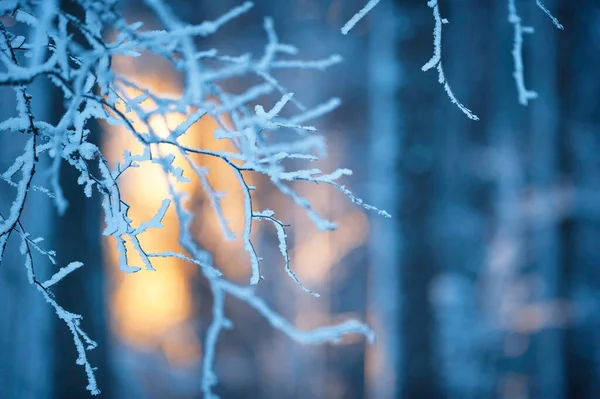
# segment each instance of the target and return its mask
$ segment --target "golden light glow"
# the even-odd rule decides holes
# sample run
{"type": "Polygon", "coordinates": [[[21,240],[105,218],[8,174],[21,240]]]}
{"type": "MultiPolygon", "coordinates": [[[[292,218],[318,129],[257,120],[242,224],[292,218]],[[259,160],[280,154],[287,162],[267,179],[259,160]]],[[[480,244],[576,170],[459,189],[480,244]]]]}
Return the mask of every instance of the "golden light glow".
{"type": "Polygon", "coordinates": [[[348,253],[364,244],[368,236],[369,228],[367,217],[361,210],[353,210],[345,214],[335,222],[340,226],[337,230],[320,234],[316,234],[308,235],[296,245],[292,253],[298,272],[306,283],[314,283],[322,281],[330,271],[332,267],[344,258],[348,253]]]}
{"type": "MultiPolygon", "coordinates": [[[[196,266],[176,259],[152,259],[156,272],[143,270],[133,275],[120,273],[116,267],[118,254],[110,237],[105,242],[105,248],[111,265],[113,292],[111,297],[112,327],[117,337],[133,348],[160,350],[173,365],[186,363],[201,355],[201,346],[190,320],[197,312],[199,299],[193,296],[190,284],[198,270],[196,266]]],[[[298,290],[295,323],[302,328],[317,327],[331,322],[326,284],[333,266],[340,262],[347,254],[364,243],[368,233],[368,222],[365,214],[332,188],[311,185],[299,188],[300,194],[307,197],[324,217],[334,220],[341,227],[334,232],[318,233],[304,211],[273,191],[265,190],[262,195],[278,197],[282,206],[277,213],[285,222],[292,222],[293,227],[288,229],[292,264],[302,281],[323,295],[318,301],[298,290]]],[[[221,206],[229,227],[237,238],[228,242],[224,237],[221,226],[197,176],[193,175],[186,161],[176,148],[162,144],[158,147],[162,155],[171,154],[175,155],[174,166],[181,167],[191,183],[177,184],[177,189],[188,193],[190,200],[186,205],[195,217],[192,231],[199,244],[213,255],[214,263],[231,279],[246,283],[250,275],[250,261],[240,238],[244,227],[244,196],[234,171],[220,159],[213,157],[189,155],[195,163],[209,171],[207,178],[213,189],[222,194],[221,206]]],[[[135,225],[154,216],[164,198],[169,198],[167,181],[159,165],[146,162],[139,168],[130,169],[123,174],[119,182],[123,200],[131,206],[129,214],[135,225]]],[[[163,219],[164,229],[147,231],[139,237],[142,246],[154,252],[169,251],[186,252],[178,245],[179,228],[175,212],[172,206],[163,219]]],[[[180,141],[185,145],[218,151],[236,152],[230,140],[214,140],[214,132],[218,127],[217,121],[205,116],[190,128],[180,141]]],[[[173,73],[143,73],[126,63],[116,62],[117,68],[124,68],[122,73],[133,74],[140,86],[159,94],[181,95],[181,90],[173,73]]],[[[126,148],[136,155],[144,150],[133,136],[120,127],[107,127],[107,139],[104,144],[106,156],[113,164],[120,160],[126,148]]],[[[174,113],[161,117],[154,117],[149,122],[154,132],[164,138],[185,119],[186,115],[174,113]]],[[[252,228],[252,237],[256,239],[262,228],[270,228],[269,224],[254,222],[252,228]]],[[[244,174],[247,184],[262,189],[261,181],[250,174],[244,174]]],[[[147,127],[130,114],[134,125],[139,132],[145,132],[147,127]]],[[[324,170],[330,170],[337,161],[331,155],[327,162],[320,165],[324,170]]],[[[253,209],[261,210],[261,198],[252,195],[253,209]]],[[[128,252],[131,264],[141,265],[133,250],[128,252]]],[[[141,105],[147,109],[153,106],[149,101],[141,105]]],[[[140,93],[130,91],[129,95],[134,97],[140,93]]]]}
{"type": "MultiPolygon", "coordinates": [[[[292,267],[302,282],[322,296],[317,300],[298,291],[294,324],[303,329],[309,329],[341,321],[331,317],[329,286],[333,279],[332,269],[339,264],[334,276],[338,278],[346,271],[340,263],[348,254],[365,243],[369,233],[369,223],[364,211],[350,203],[345,196],[330,187],[303,184],[296,187],[301,195],[307,198],[320,215],[335,222],[338,226],[337,230],[325,232],[318,232],[313,224],[307,217],[303,209],[295,207],[291,210],[293,221],[292,226],[294,239],[291,245],[290,255],[292,267]]],[[[333,151],[325,161],[321,161],[318,167],[323,170],[331,170],[342,161],[333,151]]],[[[335,144],[331,144],[331,148],[336,148],[335,144]]],[[[343,342],[350,343],[351,339],[343,342]]],[[[361,319],[359,315],[352,315],[361,319]]]]}
{"type": "MultiPolygon", "coordinates": [[[[156,272],[142,270],[135,274],[126,275],[118,271],[117,262],[118,254],[111,237],[104,242],[107,258],[111,262],[113,292],[111,299],[112,326],[117,337],[130,346],[145,349],[152,348],[162,350],[169,361],[175,364],[184,363],[201,354],[201,345],[189,322],[197,307],[197,298],[192,297],[190,282],[197,270],[195,266],[180,260],[155,258],[151,260],[156,272]]],[[[218,265],[231,277],[249,275],[247,256],[239,239],[226,243],[215,214],[200,185],[199,179],[193,175],[186,161],[174,146],[162,145],[158,147],[162,155],[175,154],[174,166],[183,168],[185,177],[192,179],[191,183],[177,184],[177,188],[189,194],[192,199],[187,205],[197,218],[193,231],[201,246],[213,254],[218,265]]],[[[122,175],[119,182],[122,199],[131,206],[129,214],[135,225],[152,217],[160,206],[162,200],[169,197],[167,181],[160,166],[145,162],[141,168],[131,168],[122,175]]],[[[193,158],[195,163],[209,170],[208,179],[215,191],[225,193],[221,204],[231,230],[239,237],[243,228],[243,195],[233,171],[220,159],[198,156],[193,158]]],[[[183,251],[178,244],[179,228],[174,209],[172,205],[163,220],[164,229],[150,230],[139,236],[143,248],[149,248],[151,252],[172,251],[183,251]]],[[[222,151],[236,151],[228,140],[215,140],[212,132],[219,127],[215,120],[205,117],[191,127],[181,140],[184,145],[222,151]]],[[[130,133],[119,127],[106,126],[108,133],[104,146],[106,156],[113,165],[122,158],[123,151],[128,148],[133,154],[142,153],[143,148],[130,133]]],[[[137,76],[143,87],[160,94],[180,94],[177,82],[170,74],[137,76]]],[[[154,117],[148,122],[155,133],[164,138],[185,119],[186,115],[173,113],[163,117],[154,117]]],[[[134,250],[127,250],[131,265],[142,265],[134,250]]],[[[129,112],[134,125],[139,132],[144,132],[148,129],[129,112]]],[[[141,105],[147,110],[154,105],[147,101],[141,105]]],[[[246,176],[247,184],[253,184],[251,176],[246,176]]],[[[138,95],[130,89],[127,94],[134,96],[138,95]]]]}

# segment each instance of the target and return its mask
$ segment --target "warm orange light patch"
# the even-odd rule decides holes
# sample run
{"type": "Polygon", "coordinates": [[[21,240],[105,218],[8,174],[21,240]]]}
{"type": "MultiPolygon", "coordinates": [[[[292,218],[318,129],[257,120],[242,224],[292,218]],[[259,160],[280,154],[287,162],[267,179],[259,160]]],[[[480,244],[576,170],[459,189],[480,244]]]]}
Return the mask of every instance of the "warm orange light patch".
{"type": "Polygon", "coordinates": [[[154,336],[161,336],[175,325],[188,319],[192,308],[189,296],[186,292],[188,288],[185,274],[174,269],[177,265],[170,264],[162,267],[156,272],[144,272],[126,277],[119,282],[113,298],[113,315],[116,320],[119,334],[134,343],[149,343],[154,340],[154,336]]]}
{"type": "MultiPolygon", "coordinates": [[[[118,337],[128,345],[142,349],[160,348],[171,363],[176,364],[186,363],[201,354],[201,345],[189,322],[196,308],[191,292],[190,277],[198,271],[197,267],[181,260],[154,258],[150,260],[157,271],[143,270],[135,274],[126,275],[118,271],[117,264],[118,255],[112,237],[105,240],[106,257],[111,263],[113,291],[110,304],[113,330],[118,337]]],[[[186,205],[196,218],[194,233],[200,245],[214,254],[217,265],[229,274],[249,275],[249,263],[240,240],[226,242],[212,207],[206,198],[199,181],[177,148],[162,144],[153,148],[153,153],[176,155],[173,165],[184,169],[184,176],[193,181],[189,183],[176,183],[176,189],[187,192],[192,200],[186,205]]],[[[160,166],[145,161],[140,168],[131,168],[121,176],[119,182],[122,199],[131,206],[129,216],[136,225],[153,217],[160,206],[162,200],[170,197],[166,178],[160,166]]],[[[224,194],[221,204],[230,228],[239,238],[243,229],[243,194],[233,171],[221,159],[204,156],[190,155],[196,164],[209,170],[208,179],[214,190],[224,194]]],[[[142,247],[149,252],[177,251],[186,253],[178,245],[179,233],[178,220],[172,203],[163,220],[164,229],[150,230],[139,236],[142,247]]],[[[214,132],[219,126],[213,118],[205,117],[193,125],[179,141],[184,145],[206,149],[234,152],[236,148],[227,140],[214,140],[214,132]]],[[[126,148],[133,154],[142,154],[143,148],[136,138],[121,127],[107,126],[109,134],[104,144],[105,153],[111,165],[123,160],[123,152],[126,148]]],[[[166,137],[188,116],[174,113],[161,117],[154,117],[148,122],[154,133],[161,137],[166,137]]],[[[143,87],[163,94],[170,88],[177,88],[177,83],[163,74],[159,77],[142,77],[143,87]]],[[[128,255],[131,265],[143,266],[132,246],[128,244],[128,255]]],[[[129,113],[138,132],[148,132],[148,127],[129,113]]],[[[141,104],[144,110],[152,109],[155,105],[149,100],[141,104]]],[[[133,90],[126,90],[127,94],[133,97],[139,95],[133,90]]],[[[245,176],[248,184],[252,184],[252,176],[245,176]]]]}
{"type": "MultiPolygon", "coordinates": [[[[195,335],[188,335],[186,340],[165,339],[171,331],[191,317],[194,307],[190,293],[189,276],[195,269],[181,261],[170,259],[153,259],[152,264],[157,270],[153,272],[144,270],[132,275],[125,275],[116,268],[118,254],[111,237],[105,240],[105,247],[112,265],[113,292],[111,299],[112,326],[117,336],[130,346],[141,348],[162,348],[169,361],[177,362],[181,356],[172,354],[181,352],[183,347],[192,353],[198,353],[201,345],[195,335]]],[[[129,215],[136,225],[153,217],[164,198],[169,198],[167,181],[159,165],[145,163],[142,167],[129,169],[121,178],[119,182],[122,199],[130,205],[129,215]]],[[[178,227],[174,209],[170,208],[163,220],[164,228],[160,230],[150,230],[139,237],[142,247],[152,252],[171,250],[178,250],[178,227]]],[[[105,143],[107,157],[113,163],[122,159],[123,150],[128,149],[134,154],[142,153],[142,147],[132,135],[121,128],[110,127],[110,140],[105,143]]],[[[183,121],[185,116],[173,113],[165,119],[155,118],[150,122],[153,129],[159,136],[167,136],[169,131],[183,121]]],[[[132,247],[128,244],[128,255],[130,264],[141,265],[141,260],[132,247]]],[[[173,149],[162,145],[160,149],[162,154],[174,153],[173,149]]],[[[197,184],[195,181],[186,185],[186,191],[192,192],[197,184]]],[[[145,131],[142,122],[134,120],[134,126],[141,131],[145,131]]],[[[183,166],[183,160],[178,157],[173,163],[177,166],[183,166]]]]}
{"type": "Polygon", "coordinates": [[[348,253],[364,244],[368,236],[369,226],[366,215],[361,210],[354,210],[345,214],[335,222],[340,226],[335,231],[318,234],[307,234],[303,238],[295,247],[292,254],[292,257],[297,265],[296,269],[307,284],[323,281],[333,266],[343,259],[348,253]]]}
{"type": "MultiPolygon", "coordinates": [[[[320,185],[303,184],[296,187],[301,195],[307,198],[315,209],[326,219],[334,221],[338,226],[337,230],[325,232],[318,232],[312,221],[307,217],[305,211],[298,207],[292,208],[293,220],[292,226],[294,238],[290,252],[291,264],[293,269],[297,274],[301,282],[322,295],[318,300],[299,292],[297,297],[295,323],[300,328],[307,329],[334,323],[330,310],[328,286],[332,277],[331,271],[337,265],[352,251],[364,245],[368,237],[369,231],[369,224],[368,219],[364,211],[353,204],[343,195],[331,187],[320,185]]],[[[325,162],[321,161],[318,166],[322,170],[333,170],[340,160],[335,153],[330,153],[325,162]]],[[[342,265],[335,275],[339,276],[344,270],[342,265]]],[[[335,144],[330,146],[335,149],[335,144]]]]}

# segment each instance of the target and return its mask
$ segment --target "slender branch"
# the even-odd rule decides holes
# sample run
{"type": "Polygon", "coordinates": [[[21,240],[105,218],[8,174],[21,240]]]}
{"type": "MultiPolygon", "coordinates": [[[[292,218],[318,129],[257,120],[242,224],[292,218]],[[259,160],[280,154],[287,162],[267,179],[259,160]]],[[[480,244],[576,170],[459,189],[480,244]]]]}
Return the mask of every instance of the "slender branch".
{"type": "Polygon", "coordinates": [[[220,331],[233,325],[225,318],[224,302],[227,295],[239,299],[262,315],[271,325],[300,344],[337,343],[345,334],[362,334],[372,341],[373,331],[357,320],[307,331],[297,329],[257,296],[252,287],[262,279],[257,251],[252,240],[252,222],[260,220],[270,221],[275,227],[286,271],[302,290],[316,297],[316,293],[304,287],[291,269],[285,225],[267,211],[256,212],[246,174],[258,173],[268,178],[278,190],[303,209],[320,230],[332,230],[336,225],[318,214],[308,200],[299,195],[290,183],[296,181],[324,183],[335,188],[364,209],[388,216],[386,212],[365,203],[336,180],[351,173],[345,168],[327,174],[315,169],[286,170],[282,163],[287,160],[312,162],[325,152],[324,138],[318,136],[316,127],[303,124],[338,108],[340,100],[335,98],[311,108],[300,103],[272,74],[281,69],[325,70],[342,61],[338,54],[312,61],[296,58],[300,50],[292,45],[281,43],[270,18],[264,20],[267,43],[261,56],[231,56],[214,49],[198,51],[194,38],[215,34],[221,26],[246,13],[254,6],[248,1],[213,20],[193,26],[179,20],[163,0],[144,0],[164,26],[163,30],[142,31],[139,23],[127,24],[111,2],[76,1],[86,12],[85,21],[56,7],[55,0],[41,5],[17,0],[15,13],[17,22],[35,28],[34,42],[9,32],[0,22],[0,60],[5,70],[0,75],[0,86],[10,86],[16,91],[17,115],[0,121],[0,130],[29,135],[25,150],[1,177],[18,191],[8,214],[0,220],[0,262],[10,235],[15,231],[21,238],[21,249],[29,279],[68,327],[78,352],[77,364],[82,365],[88,378],[88,389],[93,396],[99,393],[93,366],[87,361],[87,351],[97,346],[80,327],[81,316],[69,312],[56,302],[51,291],[67,276],[85,266],[80,262],[73,262],[61,268],[42,284],[35,276],[31,252],[34,248],[54,264],[55,252],[40,248],[41,239],[30,239],[20,223],[30,189],[45,192],[53,201],[60,214],[69,206],[63,195],[59,177],[61,167],[74,168],[79,175],[77,181],[88,198],[95,190],[100,195],[105,224],[104,235],[111,237],[118,253],[120,271],[125,273],[154,272],[153,261],[157,258],[181,259],[198,266],[210,284],[213,296],[213,320],[207,332],[203,362],[202,391],[207,398],[215,397],[212,391],[217,381],[213,368],[220,331]],[[192,232],[193,215],[184,205],[186,193],[179,186],[197,178],[221,224],[224,239],[234,238],[221,208],[221,194],[216,192],[210,183],[207,170],[193,162],[196,155],[218,159],[234,173],[243,196],[244,227],[241,236],[251,267],[250,286],[238,286],[226,280],[208,252],[200,246],[192,232]],[[168,195],[152,217],[135,225],[128,215],[130,207],[123,199],[120,184],[128,169],[150,164],[159,165],[168,185],[168,195]],[[114,57],[135,57],[148,52],[164,59],[183,72],[186,91],[175,97],[157,93],[111,67],[114,57]],[[126,149],[116,166],[110,165],[100,148],[89,142],[88,122],[95,119],[119,126],[141,146],[142,152],[134,155],[126,149]],[[56,125],[34,119],[26,86],[41,79],[48,80],[62,91],[66,108],[56,125]],[[169,207],[174,209],[179,225],[179,243],[184,251],[151,252],[143,245],[139,235],[163,227],[162,221],[169,207]],[[215,140],[229,140],[236,150],[228,152],[183,144],[183,138],[194,133],[193,126],[204,118],[213,118],[220,127],[214,131],[215,140]],[[155,118],[166,118],[173,113],[186,114],[186,119],[167,134],[159,134],[151,122],[155,118]],[[32,184],[39,156],[50,157],[49,188],[32,184]],[[222,82],[242,77],[260,81],[242,93],[229,93],[221,87],[222,82]],[[270,109],[256,104],[262,97],[275,93],[282,95],[270,109]],[[34,54],[28,66],[18,65],[15,50],[34,54]],[[68,25],[84,37],[84,46],[69,39],[68,25]],[[110,43],[106,41],[103,34],[109,28],[118,33],[110,43]],[[129,247],[141,260],[141,265],[133,265],[129,247]],[[185,169],[175,165],[175,154],[185,160],[185,169]],[[288,134],[277,134],[282,130],[290,131],[294,138],[286,142],[288,134]],[[291,105],[288,116],[280,114],[291,105]],[[174,154],[167,153],[164,147],[175,150],[174,154]]]}
{"type": "Polygon", "coordinates": [[[422,67],[422,71],[427,71],[435,67],[438,72],[438,82],[443,85],[445,91],[453,104],[455,104],[469,119],[476,120],[480,120],[470,109],[465,106],[457,99],[448,82],[445,76],[442,64],[442,28],[443,24],[447,24],[448,20],[441,17],[439,9],[438,0],[431,0],[426,3],[432,10],[435,23],[433,34],[434,38],[434,50],[431,59],[422,67]]]}
{"type": "Polygon", "coordinates": [[[358,22],[366,16],[366,14],[370,12],[381,0],[369,0],[367,4],[360,10],[348,21],[346,23],[341,29],[342,34],[346,35],[358,22]]]}

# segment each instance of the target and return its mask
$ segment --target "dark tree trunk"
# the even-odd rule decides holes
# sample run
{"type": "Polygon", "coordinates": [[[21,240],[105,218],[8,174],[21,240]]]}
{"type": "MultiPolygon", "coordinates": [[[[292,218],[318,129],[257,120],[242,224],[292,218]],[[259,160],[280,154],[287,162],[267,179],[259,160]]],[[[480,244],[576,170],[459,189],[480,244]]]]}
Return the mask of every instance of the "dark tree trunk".
{"type": "MultiPolygon", "coordinates": [[[[62,266],[74,261],[80,261],[85,265],[56,285],[54,290],[57,301],[70,311],[83,316],[82,328],[99,346],[87,354],[93,367],[97,367],[95,374],[103,397],[112,398],[110,383],[109,348],[110,343],[107,318],[106,271],[102,253],[101,226],[102,215],[99,194],[95,189],[92,198],[86,198],[83,193],[83,188],[77,184],[78,172],[66,162],[62,162],[60,173],[60,182],[69,205],[63,217],[55,214],[53,245],[57,253],[57,263],[62,266]]],[[[55,335],[54,342],[55,353],[53,368],[54,379],[53,398],[70,398],[86,396],[87,377],[83,367],[76,364],[77,355],[70,331],[62,321],[57,319],[54,330],[55,335]]],[[[68,12],[83,19],[83,11],[71,1],[64,0],[61,6],[68,12]]],[[[89,121],[87,128],[91,130],[90,142],[99,145],[100,128],[95,121],[89,121]]],[[[64,112],[60,101],[54,101],[55,114],[60,115],[64,112]]],[[[82,41],[79,35],[75,33],[75,40],[82,41]]],[[[98,175],[97,169],[92,168],[92,174],[98,175]]],[[[55,98],[62,98],[58,92],[55,98]]]]}
{"type": "Polygon", "coordinates": [[[564,351],[565,361],[566,397],[570,399],[590,399],[598,397],[600,390],[600,355],[596,349],[600,338],[600,307],[597,300],[600,289],[600,275],[598,267],[600,234],[600,221],[598,217],[598,191],[600,187],[600,166],[598,162],[600,143],[600,116],[598,105],[600,58],[600,39],[598,33],[598,24],[600,20],[600,8],[596,2],[563,3],[559,17],[564,21],[565,29],[559,36],[559,45],[561,81],[559,86],[560,98],[564,112],[562,135],[563,161],[566,171],[577,192],[574,213],[564,225],[565,237],[565,247],[562,259],[564,263],[563,292],[572,303],[571,324],[567,330],[564,351]]]}
{"type": "Polygon", "coordinates": [[[430,9],[419,2],[398,1],[400,13],[408,24],[405,29],[410,31],[398,42],[398,52],[403,68],[403,79],[408,83],[399,90],[399,100],[405,107],[405,117],[400,129],[404,132],[398,149],[401,159],[400,180],[403,188],[395,214],[399,215],[402,225],[403,249],[400,262],[403,266],[400,270],[400,289],[403,298],[400,305],[402,338],[401,343],[402,347],[401,396],[407,398],[443,398],[440,388],[435,345],[435,323],[429,296],[430,286],[439,268],[434,228],[436,200],[438,194],[437,179],[437,164],[439,121],[438,116],[440,100],[447,101],[442,86],[433,83],[437,82],[437,71],[421,72],[421,66],[428,61],[433,52],[432,37],[433,16],[430,9]]]}
{"type": "MultiPolygon", "coordinates": [[[[105,277],[105,265],[103,261],[101,242],[101,210],[99,197],[96,192],[92,198],[85,197],[80,186],[76,182],[78,175],[74,168],[63,164],[61,171],[61,182],[69,207],[62,217],[57,216],[54,225],[54,247],[57,252],[58,265],[64,265],[74,261],[81,261],[86,265],[70,275],[55,286],[56,300],[68,310],[83,316],[82,327],[99,346],[89,353],[90,364],[98,368],[96,375],[99,387],[105,396],[110,397],[108,352],[110,340],[107,324],[105,277]]],[[[85,397],[87,381],[84,369],[75,363],[77,355],[70,331],[62,321],[56,320],[55,327],[54,388],[54,398],[62,398],[85,397]]],[[[91,128],[99,130],[97,126],[91,128]]],[[[98,132],[94,136],[98,139],[98,132]]]]}
{"type": "MultiPolygon", "coordinates": [[[[382,2],[373,12],[372,18],[378,21],[376,28],[372,28],[369,34],[368,71],[369,127],[369,172],[366,192],[377,201],[377,206],[392,212],[397,211],[397,204],[403,188],[399,176],[401,138],[404,132],[400,127],[404,116],[404,110],[397,100],[398,92],[402,83],[402,66],[398,61],[398,42],[403,32],[401,15],[395,2],[382,2]],[[388,72],[382,75],[381,69],[388,72]]],[[[401,314],[399,308],[401,301],[400,280],[402,264],[400,258],[403,242],[400,230],[401,226],[397,213],[393,213],[390,220],[376,215],[371,217],[369,250],[370,254],[369,298],[369,323],[377,335],[377,344],[368,346],[365,368],[367,383],[366,397],[386,399],[398,397],[400,390],[400,361],[403,348],[401,340],[402,330],[400,326],[401,314]]]]}

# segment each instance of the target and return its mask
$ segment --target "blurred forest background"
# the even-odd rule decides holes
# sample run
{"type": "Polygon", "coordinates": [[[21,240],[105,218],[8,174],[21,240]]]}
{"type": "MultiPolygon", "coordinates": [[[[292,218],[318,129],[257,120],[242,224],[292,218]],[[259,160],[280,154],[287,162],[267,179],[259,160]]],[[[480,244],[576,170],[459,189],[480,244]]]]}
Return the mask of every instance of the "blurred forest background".
{"type": "MultiPolygon", "coordinates": [[[[218,393],[224,398],[592,399],[600,397],[600,26],[600,2],[545,0],[566,29],[560,32],[532,0],[516,1],[524,24],[535,27],[535,34],[525,36],[524,58],[527,86],[540,94],[525,107],[519,104],[513,77],[513,26],[508,23],[507,1],[441,0],[441,15],[450,21],[444,27],[442,56],[446,75],[460,101],[481,118],[477,123],[466,118],[446,96],[435,71],[421,72],[421,66],[431,58],[434,20],[425,0],[384,0],[345,37],[338,30],[364,4],[364,0],[260,0],[253,11],[206,40],[206,48],[217,47],[229,53],[259,52],[266,41],[261,19],[270,14],[283,42],[297,45],[307,60],[340,53],[346,61],[322,73],[281,74],[281,81],[305,103],[314,106],[332,96],[341,97],[343,106],[316,123],[328,140],[330,151],[322,169],[348,165],[356,174],[346,182],[360,197],[392,213],[393,219],[373,218],[327,187],[306,186],[305,194],[319,210],[339,224],[341,230],[319,235],[303,215],[257,180],[260,207],[276,209],[294,226],[290,231],[293,266],[305,284],[323,295],[318,300],[298,290],[281,269],[275,233],[265,226],[258,230],[259,250],[272,275],[259,285],[259,294],[296,325],[308,329],[353,316],[370,322],[379,337],[374,345],[348,339],[336,346],[302,347],[288,340],[242,303],[229,301],[225,311],[236,327],[223,333],[217,351],[218,393]]],[[[112,242],[102,242],[99,203],[84,198],[73,171],[65,167],[62,178],[70,209],[60,219],[46,197],[31,196],[35,205],[26,210],[31,233],[51,237],[60,265],[79,259],[87,265],[58,286],[57,297],[68,309],[84,315],[84,327],[100,346],[90,354],[105,398],[200,398],[202,341],[210,319],[210,293],[200,274],[188,265],[161,264],[157,272],[123,276],[115,269],[112,242]]],[[[13,248],[0,268],[0,398],[86,398],[85,373],[75,364],[76,354],[69,333],[28,283],[18,248],[13,248]]],[[[193,228],[228,276],[244,282],[249,272],[242,246],[222,240],[199,187],[192,185],[194,212],[208,212],[193,228]]],[[[157,62],[116,60],[114,68],[142,79],[152,90],[180,93],[182,77],[157,62]]],[[[154,174],[141,171],[123,188],[134,210],[152,212],[165,191],[154,174]]],[[[176,13],[191,23],[211,19],[240,2],[174,0],[176,13]]],[[[53,121],[61,112],[61,101],[50,86],[36,85],[35,112],[53,121]]],[[[216,165],[208,164],[217,187],[231,198],[226,206],[234,226],[240,221],[235,183],[216,165]]],[[[114,161],[130,143],[112,127],[94,126],[97,140],[114,161]]],[[[143,20],[149,28],[159,26],[142,4],[129,0],[123,9],[130,20],[143,20]]],[[[19,149],[11,148],[11,137],[0,134],[0,169],[5,170],[19,149]]],[[[208,146],[222,145],[211,141],[213,125],[208,121],[198,124],[199,139],[208,146]]],[[[148,240],[160,245],[177,238],[168,228],[148,240]]],[[[0,185],[0,210],[8,209],[10,201],[0,185]]],[[[2,99],[5,89],[0,90],[0,113],[14,112],[2,99]]]]}

